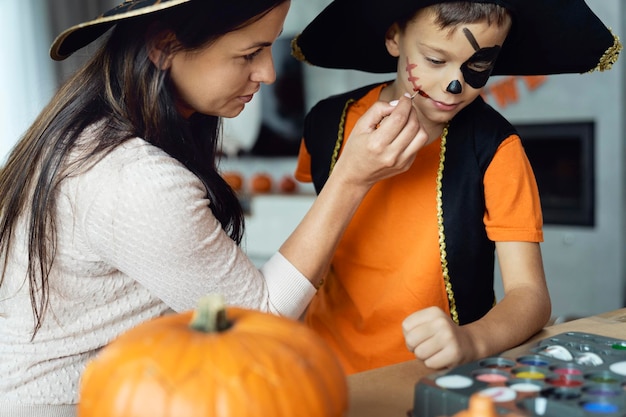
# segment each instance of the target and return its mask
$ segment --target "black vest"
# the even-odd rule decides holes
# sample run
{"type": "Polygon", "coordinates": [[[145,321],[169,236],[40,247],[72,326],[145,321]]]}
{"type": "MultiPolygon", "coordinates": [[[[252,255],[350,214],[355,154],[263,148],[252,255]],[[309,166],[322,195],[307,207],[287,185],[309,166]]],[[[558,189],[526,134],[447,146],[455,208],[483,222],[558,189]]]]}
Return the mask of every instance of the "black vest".
{"type": "MultiPolygon", "coordinates": [[[[448,292],[452,316],[461,324],[469,323],[482,317],[494,305],[495,297],[493,286],[494,274],[494,243],[487,238],[483,219],[485,208],[483,177],[498,147],[504,139],[516,133],[515,128],[479,96],[474,102],[465,108],[449,123],[441,188],[442,194],[443,228],[444,246],[441,251],[443,255],[442,266],[445,275],[447,270],[451,287],[448,292]]],[[[346,111],[349,105],[369,92],[376,85],[370,85],[350,92],[330,97],[321,101],[311,109],[305,120],[304,137],[306,147],[311,157],[311,172],[316,191],[319,192],[327,180],[336,148],[343,143],[343,133],[346,111]]]]}

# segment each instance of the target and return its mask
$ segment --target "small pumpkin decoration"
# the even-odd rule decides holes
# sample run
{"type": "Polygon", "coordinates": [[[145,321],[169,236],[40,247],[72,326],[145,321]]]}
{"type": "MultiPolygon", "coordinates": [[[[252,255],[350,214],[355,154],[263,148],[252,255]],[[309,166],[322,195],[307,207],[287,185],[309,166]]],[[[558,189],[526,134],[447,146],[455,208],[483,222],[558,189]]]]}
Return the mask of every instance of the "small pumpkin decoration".
{"type": "Polygon", "coordinates": [[[505,414],[500,414],[496,409],[493,398],[482,394],[479,393],[470,395],[468,409],[460,411],[451,417],[499,417],[497,416],[506,417],[524,417],[520,414],[513,412],[505,414]]]}
{"type": "Polygon", "coordinates": [[[255,174],[251,177],[250,186],[252,192],[259,194],[271,193],[273,186],[273,178],[269,174],[261,172],[255,174]]]}
{"type": "Polygon", "coordinates": [[[79,417],[338,417],[345,415],[348,403],[346,377],[340,364],[327,345],[310,329],[299,322],[267,313],[233,307],[225,308],[220,296],[208,296],[201,300],[197,311],[169,315],[148,321],[124,333],[102,349],[96,358],[88,364],[81,379],[77,411],[79,417]]]}
{"type": "Polygon", "coordinates": [[[296,182],[293,177],[289,175],[286,175],[281,178],[279,185],[280,190],[284,193],[291,194],[295,193],[297,190],[298,186],[296,182]]]}
{"type": "Polygon", "coordinates": [[[238,193],[242,191],[244,183],[244,179],[242,174],[236,171],[227,171],[221,174],[223,178],[234,191],[238,193]]]}

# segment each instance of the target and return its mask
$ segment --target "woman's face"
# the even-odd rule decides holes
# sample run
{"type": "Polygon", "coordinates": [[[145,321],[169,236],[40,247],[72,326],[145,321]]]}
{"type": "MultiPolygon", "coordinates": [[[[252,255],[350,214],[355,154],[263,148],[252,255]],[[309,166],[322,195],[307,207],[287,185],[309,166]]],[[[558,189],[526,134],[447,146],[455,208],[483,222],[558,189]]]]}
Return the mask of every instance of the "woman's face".
{"type": "Polygon", "coordinates": [[[453,28],[442,28],[436,23],[434,13],[427,8],[419,12],[414,19],[409,22],[403,31],[397,27],[388,34],[387,47],[391,54],[398,57],[398,67],[397,84],[400,89],[415,95],[414,104],[422,122],[437,125],[445,124],[480,94],[491,73],[499,51],[508,33],[508,25],[502,27],[484,22],[457,25],[453,28]]]}
{"type": "Polygon", "coordinates": [[[271,49],[273,43],[281,33],[291,2],[287,0],[253,23],[243,28],[226,34],[205,48],[194,51],[177,51],[166,62],[176,93],[177,107],[182,116],[187,118],[196,112],[208,115],[231,118],[240,114],[246,104],[252,100],[254,94],[259,91],[261,83],[272,84],[276,78],[271,49]]]}

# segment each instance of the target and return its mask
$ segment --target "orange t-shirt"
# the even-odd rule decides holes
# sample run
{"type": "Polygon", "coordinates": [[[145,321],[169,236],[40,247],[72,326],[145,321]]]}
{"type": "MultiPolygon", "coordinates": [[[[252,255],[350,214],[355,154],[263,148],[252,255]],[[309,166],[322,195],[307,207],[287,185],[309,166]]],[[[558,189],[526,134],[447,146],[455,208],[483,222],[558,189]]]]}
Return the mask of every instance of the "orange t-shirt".
{"type": "MultiPolygon", "coordinates": [[[[437,306],[449,313],[448,297],[445,289],[439,251],[437,219],[436,180],[439,163],[441,142],[440,138],[419,151],[415,161],[407,172],[378,182],[368,193],[355,214],[336,250],[330,274],[312,301],[305,317],[305,322],[322,336],[338,355],[348,374],[413,359],[414,355],[405,346],[400,322],[410,314],[428,306],[437,306]]],[[[512,136],[503,141],[485,175],[485,194],[487,211],[483,217],[488,236],[492,241],[541,241],[543,237],[540,204],[533,173],[518,136],[512,136]]],[[[382,86],[378,86],[351,106],[346,116],[345,133],[347,139],[359,117],[377,100],[382,86]]],[[[311,182],[310,157],[303,143],[295,175],[299,181],[311,182]]]]}

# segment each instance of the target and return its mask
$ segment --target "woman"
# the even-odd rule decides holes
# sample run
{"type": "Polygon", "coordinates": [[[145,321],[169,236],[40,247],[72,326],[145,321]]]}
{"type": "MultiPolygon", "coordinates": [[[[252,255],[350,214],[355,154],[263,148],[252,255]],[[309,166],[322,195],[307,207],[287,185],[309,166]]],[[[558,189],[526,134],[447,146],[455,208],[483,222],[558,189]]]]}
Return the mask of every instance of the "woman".
{"type": "Polygon", "coordinates": [[[209,292],[221,292],[229,303],[298,318],[319,286],[337,241],[360,201],[376,181],[406,170],[426,137],[419,127],[408,97],[380,104],[362,118],[323,192],[300,224],[274,257],[258,271],[238,246],[243,234],[243,213],[236,197],[215,168],[221,117],[236,117],[262,84],[275,81],[270,47],[280,33],[291,2],[282,0],[230,0],[217,3],[204,0],[130,0],[93,21],[68,29],[55,40],[50,56],[61,60],[114,27],[93,57],[60,90],[16,146],[0,176],[2,278],[0,283],[0,415],[73,416],[78,382],[85,363],[116,335],[149,318],[192,308],[199,297],[209,292]]]}

